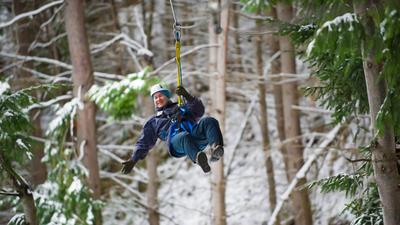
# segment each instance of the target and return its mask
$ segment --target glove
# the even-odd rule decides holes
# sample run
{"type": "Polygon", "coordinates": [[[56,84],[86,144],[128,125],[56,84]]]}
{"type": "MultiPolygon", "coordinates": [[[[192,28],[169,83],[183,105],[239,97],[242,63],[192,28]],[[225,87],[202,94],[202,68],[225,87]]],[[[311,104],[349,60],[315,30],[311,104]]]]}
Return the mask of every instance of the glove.
{"type": "Polygon", "coordinates": [[[179,95],[183,96],[185,99],[189,100],[189,101],[193,99],[194,97],[189,94],[186,90],[186,89],[181,86],[178,86],[175,91],[176,94],[179,95]]]}
{"type": "Polygon", "coordinates": [[[132,170],[138,161],[136,160],[131,159],[123,162],[122,163],[123,167],[121,171],[122,173],[127,174],[132,171],[132,170]]]}

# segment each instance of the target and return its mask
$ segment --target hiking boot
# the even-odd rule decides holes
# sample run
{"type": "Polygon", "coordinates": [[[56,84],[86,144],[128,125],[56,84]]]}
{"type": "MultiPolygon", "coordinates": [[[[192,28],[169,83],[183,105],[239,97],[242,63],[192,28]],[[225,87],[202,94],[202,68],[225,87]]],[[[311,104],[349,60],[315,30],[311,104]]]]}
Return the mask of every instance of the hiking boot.
{"type": "Polygon", "coordinates": [[[224,155],[224,151],[223,146],[219,145],[214,145],[214,143],[211,147],[211,155],[210,162],[215,162],[217,161],[224,155]]]}
{"type": "Polygon", "coordinates": [[[210,172],[211,169],[208,163],[208,160],[206,154],[203,152],[201,151],[197,153],[196,161],[202,169],[204,173],[206,173],[210,172]]]}

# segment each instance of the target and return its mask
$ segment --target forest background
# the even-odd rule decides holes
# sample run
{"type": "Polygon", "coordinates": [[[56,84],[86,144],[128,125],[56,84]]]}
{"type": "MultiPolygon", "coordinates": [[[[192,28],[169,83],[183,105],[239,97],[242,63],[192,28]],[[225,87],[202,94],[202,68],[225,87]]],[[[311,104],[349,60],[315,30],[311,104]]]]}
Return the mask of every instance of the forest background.
{"type": "Polygon", "coordinates": [[[279,0],[271,1],[186,0],[172,1],[157,0],[139,1],[104,0],[100,1],[60,0],[55,1],[37,0],[31,1],[1,0],[0,8],[0,224],[206,224],[291,224],[302,225],[379,224],[400,225],[400,188],[399,166],[400,104],[399,85],[400,3],[396,1],[380,1],[364,0],[342,1],[279,0]],[[169,157],[164,143],[158,143],[145,159],[128,176],[121,173],[121,162],[130,156],[143,124],[154,111],[148,87],[160,81],[172,90],[176,87],[176,76],[174,27],[180,29],[183,86],[206,105],[206,114],[217,118],[224,134],[225,152],[224,159],[212,164],[212,173],[205,174],[188,160],[169,157]]]}

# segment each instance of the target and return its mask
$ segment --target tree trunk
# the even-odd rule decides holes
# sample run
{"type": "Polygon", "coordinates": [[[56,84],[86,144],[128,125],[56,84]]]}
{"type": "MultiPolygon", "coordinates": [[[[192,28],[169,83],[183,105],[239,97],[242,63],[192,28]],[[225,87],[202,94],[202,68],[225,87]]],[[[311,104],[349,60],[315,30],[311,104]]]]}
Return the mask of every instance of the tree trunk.
{"type": "MultiPolygon", "coordinates": [[[[282,87],[280,84],[273,84],[273,92],[275,105],[276,117],[277,129],[280,143],[285,140],[285,128],[283,108],[282,87]]],[[[266,39],[270,49],[269,54],[270,57],[274,56],[279,50],[279,38],[273,35],[271,35],[266,39]]],[[[281,73],[281,68],[280,57],[278,57],[271,61],[270,70],[270,75],[277,75],[281,73]]],[[[286,148],[284,145],[280,145],[280,150],[283,156],[285,166],[288,167],[287,159],[288,161],[288,156],[286,148]]],[[[268,15],[275,19],[277,18],[277,13],[275,8],[272,8],[268,14],[268,15]]],[[[276,82],[280,82],[282,78],[278,77],[273,77],[270,81],[276,82]]]]}
{"type": "MultiPolygon", "coordinates": [[[[378,187],[379,195],[383,209],[384,225],[396,225],[400,224],[400,176],[398,172],[395,148],[395,141],[393,128],[391,124],[384,124],[385,129],[382,135],[377,136],[377,142],[372,147],[372,159],[375,177],[378,187]]],[[[366,40],[361,40],[363,63],[363,68],[366,82],[369,106],[373,133],[377,133],[376,124],[377,116],[381,108],[387,93],[387,87],[385,82],[379,75],[381,68],[376,59],[376,49],[372,46],[366,44],[366,40]]],[[[378,5],[372,5],[370,1],[364,4],[358,3],[355,7],[355,11],[361,18],[361,22],[364,28],[365,33],[365,37],[374,37],[376,30],[373,20],[367,13],[369,8],[378,8],[382,7],[378,5]]]]}
{"type": "MultiPolygon", "coordinates": [[[[216,95],[216,84],[215,82],[217,78],[217,52],[218,48],[211,47],[210,49],[209,47],[209,57],[208,70],[211,77],[210,76],[209,83],[209,97],[210,99],[208,109],[209,107],[209,112],[211,112],[211,114],[215,114],[215,103],[214,98],[216,95]]],[[[210,19],[209,22],[208,30],[209,36],[209,44],[212,45],[216,45],[218,42],[217,35],[214,30],[214,23],[212,19],[210,19]]]]}
{"type": "MultiPolygon", "coordinates": [[[[29,56],[29,47],[34,40],[38,30],[38,22],[36,18],[33,19],[25,19],[21,20],[17,23],[16,36],[18,49],[17,52],[18,55],[29,56]]],[[[29,164],[30,182],[35,186],[43,183],[47,177],[47,169],[45,164],[41,162],[42,157],[44,156],[43,145],[36,143],[32,147],[33,157],[29,164]]],[[[28,72],[18,67],[15,71],[12,83],[13,89],[18,90],[39,84],[38,80],[28,72]]],[[[36,8],[35,6],[37,2],[18,1],[14,0],[13,3],[13,7],[14,15],[18,15],[32,10],[36,8]]],[[[30,114],[34,129],[33,132],[33,136],[42,137],[42,131],[40,123],[40,114],[36,116],[36,113],[41,113],[34,109],[30,114]]],[[[33,62],[25,62],[20,66],[32,69],[33,67],[33,62]]],[[[35,92],[35,97],[39,98],[41,93],[35,92]]]]}
{"type": "MultiPolygon", "coordinates": [[[[238,68],[237,70],[240,72],[243,72],[242,63],[242,55],[241,51],[240,42],[239,32],[234,32],[235,50],[235,64],[237,64],[238,68]]],[[[238,4],[233,4],[233,9],[234,13],[231,14],[233,18],[232,17],[233,27],[237,30],[238,30],[240,25],[239,22],[239,15],[235,12],[240,10],[240,5],[238,4]]]]}
{"type": "MultiPolygon", "coordinates": [[[[125,64],[124,59],[124,49],[121,44],[116,44],[114,48],[113,48],[115,55],[115,57],[118,62],[117,66],[116,67],[116,74],[125,74],[124,65],[125,64]]],[[[118,10],[115,0],[110,0],[111,8],[111,15],[113,23],[114,31],[117,33],[121,33],[121,27],[119,23],[118,16],[118,10]]]]}
{"type": "MultiPolygon", "coordinates": [[[[93,197],[97,199],[100,197],[100,180],[96,144],[96,128],[95,119],[96,111],[95,104],[87,99],[85,95],[92,85],[94,81],[87,36],[85,27],[84,14],[84,8],[83,1],[77,0],[66,0],[65,19],[66,28],[68,39],[70,55],[73,67],[73,76],[72,76],[74,88],[73,92],[75,97],[79,97],[84,104],[84,109],[78,109],[77,118],[77,147],[80,151],[83,144],[84,153],[83,162],[89,172],[88,181],[89,186],[93,192],[93,197]]],[[[95,217],[95,224],[101,224],[101,212],[97,211],[95,217]]]]}
{"type": "MultiPolygon", "coordinates": [[[[217,42],[219,45],[217,52],[217,75],[215,83],[215,94],[213,100],[216,104],[213,104],[215,118],[218,120],[221,128],[222,134],[224,134],[225,120],[225,107],[226,101],[225,91],[226,73],[228,38],[229,16],[229,11],[230,5],[228,0],[221,0],[221,21],[222,33],[217,36],[217,42]]],[[[225,193],[224,160],[223,162],[223,156],[218,162],[212,165],[213,185],[213,195],[214,225],[226,225],[225,193]]]]}
{"type": "MultiPolygon", "coordinates": [[[[256,62],[256,70],[259,77],[258,83],[259,99],[260,117],[260,121],[262,140],[262,144],[265,161],[265,164],[267,176],[269,200],[269,204],[271,212],[271,215],[276,205],[276,193],[275,186],[274,170],[271,155],[270,142],[269,138],[268,119],[267,110],[266,93],[265,82],[263,70],[262,47],[262,35],[258,35],[253,38],[255,38],[256,62]]],[[[256,22],[256,27],[257,31],[261,31],[261,24],[258,19],[256,22]]],[[[280,225],[279,217],[276,221],[275,225],[280,225]]]]}
{"type": "MultiPolygon", "coordinates": [[[[298,105],[298,97],[297,82],[290,82],[292,83],[287,83],[282,86],[283,105],[285,125],[285,136],[287,139],[291,139],[301,135],[299,111],[292,109],[292,105],[298,105]]],[[[310,202],[308,195],[307,189],[293,191],[292,196],[293,208],[295,212],[295,221],[296,225],[312,225],[312,216],[310,202]]],[[[295,140],[286,145],[288,155],[291,155],[288,159],[288,167],[285,168],[291,181],[294,178],[297,172],[304,163],[303,154],[303,147],[300,139],[295,139],[295,140]]],[[[295,61],[294,48],[288,37],[279,37],[279,44],[281,52],[281,71],[284,73],[296,74],[296,66],[295,61]]],[[[278,19],[285,22],[291,22],[292,16],[292,6],[285,3],[277,3],[278,19]]],[[[306,182],[306,178],[299,179],[298,186],[303,186],[306,182]]]]}
{"type": "MultiPolygon", "coordinates": [[[[159,207],[158,198],[159,183],[159,179],[157,171],[158,163],[159,159],[158,158],[158,153],[155,148],[148,153],[146,160],[146,164],[148,175],[148,183],[146,193],[147,191],[148,218],[150,225],[159,225],[160,223],[159,207]]],[[[151,102],[149,97],[145,96],[143,98],[144,117],[149,117],[153,112],[154,107],[152,102],[151,102]]]]}
{"type": "Polygon", "coordinates": [[[153,150],[149,152],[148,156],[146,158],[146,162],[149,179],[149,180],[147,188],[147,199],[149,219],[149,224],[152,225],[159,225],[160,223],[160,216],[158,210],[159,209],[158,202],[158,198],[159,178],[157,173],[158,159],[158,154],[154,148],[153,150]]]}
{"type": "MultiPolygon", "coordinates": [[[[148,212],[149,225],[159,225],[160,223],[159,205],[158,200],[159,183],[159,179],[157,171],[158,163],[158,154],[155,149],[151,150],[146,158],[146,163],[148,175],[149,179],[146,192],[147,196],[148,212]]],[[[152,28],[154,8],[154,0],[149,1],[149,10],[142,10],[143,20],[143,25],[145,33],[147,37],[147,44],[150,51],[152,50],[152,28]],[[147,18],[146,14],[149,13],[149,19],[145,19],[147,18]]],[[[143,112],[145,117],[151,116],[154,112],[154,105],[149,96],[143,96],[143,112]]],[[[147,67],[148,66],[154,69],[153,60],[149,58],[144,61],[147,67]]],[[[142,2],[142,7],[146,7],[145,1],[142,2]]]]}

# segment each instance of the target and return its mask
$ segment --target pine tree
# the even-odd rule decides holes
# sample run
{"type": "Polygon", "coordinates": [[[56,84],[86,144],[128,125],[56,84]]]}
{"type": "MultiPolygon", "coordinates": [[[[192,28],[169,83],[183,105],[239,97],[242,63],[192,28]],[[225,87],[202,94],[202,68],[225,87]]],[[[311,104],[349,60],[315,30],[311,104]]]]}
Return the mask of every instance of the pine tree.
{"type": "MultiPolygon", "coordinates": [[[[305,92],[316,96],[326,108],[334,110],[333,115],[337,122],[357,116],[358,114],[370,112],[372,123],[372,131],[374,136],[369,146],[363,148],[369,152],[366,159],[370,161],[368,166],[360,166],[362,180],[368,180],[368,177],[374,175],[377,184],[368,184],[362,193],[368,193],[367,198],[360,198],[350,203],[347,208],[358,217],[352,224],[383,224],[399,224],[400,220],[398,206],[400,190],[396,186],[400,182],[396,164],[395,145],[394,136],[400,135],[398,107],[400,103],[398,86],[400,82],[398,74],[400,68],[397,62],[400,60],[397,48],[400,32],[398,28],[400,19],[399,4],[395,1],[382,2],[360,1],[354,2],[354,6],[345,2],[329,1],[298,1],[302,7],[302,19],[295,25],[286,25],[284,32],[289,33],[303,51],[303,55],[313,69],[312,75],[318,77],[321,82],[320,86],[306,88],[305,92]],[[367,173],[366,169],[373,166],[373,173],[367,173]],[[367,222],[371,214],[374,217],[367,222]]],[[[344,189],[353,193],[355,187],[359,186],[357,181],[343,177],[337,177],[326,180],[321,183],[332,190],[344,189]]]]}

